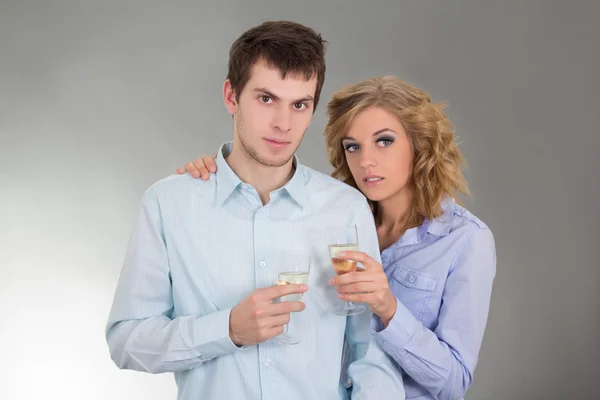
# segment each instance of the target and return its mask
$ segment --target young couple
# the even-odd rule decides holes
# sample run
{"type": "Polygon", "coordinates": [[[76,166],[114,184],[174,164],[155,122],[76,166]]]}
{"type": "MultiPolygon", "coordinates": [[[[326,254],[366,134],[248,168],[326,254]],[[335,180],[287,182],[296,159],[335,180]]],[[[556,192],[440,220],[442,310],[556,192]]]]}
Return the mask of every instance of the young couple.
{"type": "Polygon", "coordinates": [[[371,78],[337,91],[327,105],[326,145],[334,177],[321,174],[299,163],[295,155],[317,107],[325,75],[325,41],[313,30],[291,21],[266,22],[245,32],[231,46],[228,75],[223,87],[224,104],[233,118],[233,141],[222,144],[215,159],[206,155],[146,190],[117,287],[105,334],[113,361],[120,367],[154,373],[174,372],[180,398],[231,399],[460,399],[471,385],[485,328],[496,265],[494,237],[486,224],[457,203],[457,195],[469,193],[461,168],[464,160],[455,142],[452,125],[426,93],[394,77],[371,78]],[[327,248],[327,231],[356,227],[360,251],[340,253],[339,258],[360,262],[366,269],[335,276],[327,248]],[[281,263],[309,257],[310,271],[307,284],[274,285],[281,263]],[[369,311],[349,316],[337,315],[331,309],[345,301],[368,304],[369,311]],[[300,342],[292,345],[279,342],[292,314],[289,330],[300,342]],[[276,301],[284,296],[303,294],[302,301],[276,301]]]}

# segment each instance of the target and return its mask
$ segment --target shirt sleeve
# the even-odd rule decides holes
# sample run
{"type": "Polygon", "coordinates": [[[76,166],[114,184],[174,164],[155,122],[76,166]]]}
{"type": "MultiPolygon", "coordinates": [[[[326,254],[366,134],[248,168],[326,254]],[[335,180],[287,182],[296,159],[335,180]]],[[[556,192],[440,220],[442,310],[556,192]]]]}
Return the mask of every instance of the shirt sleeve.
{"type": "MultiPolygon", "coordinates": [[[[385,399],[396,400],[405,398],[401,369],[390,356],[385,353],[376,342],[374,333],[371,328],[372,314],[368,309],[362,313],[347,317],[346,338],[349,350],[347,375],[351,386],[351,399],[385,399]]],[[[380,263],[379,245],[373,216],[366,200],[356,219],[359,238],[359,249],[380,263]]]]}
{"type": "Polygon", "coordinates": [[[398,299],[396,314],[385,329],[376,316],[375,326],[377,342],[417,383],[424,387],[436,398],[449,400],[463,397],[472,383],[473,376],[487,321],[493,281],[496,273],[496,258],[494,238],[489,228],[475,228],[467,238],[451,267],[444,290],[437,328],[433,331],[424,327],[398,299]]]}
{"type": "Polygon", "coordinates": [[[229,339],[229,316],[231,308],[202,316],[189,315],[172,318],[173,300],[170,270],[159,202],[152,187],[144,193],[141,207],[137,217],[117,286],[105,331],[106,338],[112,359],[119,368],[155,373],[182,371],[219,356],[241,350],[229,339]]]}

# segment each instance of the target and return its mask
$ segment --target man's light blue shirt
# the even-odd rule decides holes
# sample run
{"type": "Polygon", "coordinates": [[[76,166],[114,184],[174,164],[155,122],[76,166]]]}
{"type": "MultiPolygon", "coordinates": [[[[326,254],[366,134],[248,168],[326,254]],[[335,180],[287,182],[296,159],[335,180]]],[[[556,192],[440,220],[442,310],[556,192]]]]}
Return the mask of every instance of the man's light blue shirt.
{"type": "Polygon", "coordinates": [[[295,171],[292,178],[281,188],[272,192],[268,203],[263,205],[255,189],[238,178],[225,160],[232,149],[232,143],[226,143],[220,148],[217,160],[218,172],[208,181],[193,179],[188,175],[171,176],[156,183],[145,191],[117,287],[106,331],[111,356],[118,367],[153,373],[173,372],[178,386],[178,399],[347,399],[349,395],[341,378],[352,380],[352,399],[404,399],[401,372],[375,342],[370,327],[371,314],[367,312],[349,317],[335,315],[331,309],[340,302],[334,289],[326,283],[335,274],[330,262],[326,238],[327,229],[358,225],[359,248],[380,261],[376,230],[371,212],[365,198],[356,190],[332,178],[302,165],[294,157],[295,171]],[[307,292],[304,296],[305,310],[292,316],[288,332],[302,340],[298,345],[283,345],[270,341],[243,348],[235,346],[229,338],[229,316],[232,308],[256,289],[271,286],[277,282],[278,262],[284,252],[311,256],[311,268],[307,292]],[[346,372],[341,370],[345,335],[350,349],[350,364],[346,372]]]}

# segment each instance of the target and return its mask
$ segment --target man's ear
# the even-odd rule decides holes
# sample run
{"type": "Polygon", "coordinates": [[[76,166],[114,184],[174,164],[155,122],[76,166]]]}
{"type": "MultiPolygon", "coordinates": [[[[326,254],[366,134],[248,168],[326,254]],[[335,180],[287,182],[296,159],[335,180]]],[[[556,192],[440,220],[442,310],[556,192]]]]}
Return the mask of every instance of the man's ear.
{"type": "Polygon", "coordinates": [[[223,88],[223,92],[224,102],[227,109],[230,114],[234,115],[237,109],[237,105],[236,94],[232,86],[230,81],[227,79],[224,83],[223,88]]]}

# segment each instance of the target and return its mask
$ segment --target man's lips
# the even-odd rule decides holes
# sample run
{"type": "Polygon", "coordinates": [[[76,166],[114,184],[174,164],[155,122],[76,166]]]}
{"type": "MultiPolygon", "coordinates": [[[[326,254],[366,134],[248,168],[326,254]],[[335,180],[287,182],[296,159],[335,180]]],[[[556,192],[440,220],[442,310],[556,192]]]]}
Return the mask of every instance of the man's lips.
{"type": "Polygon", "coordinates": [[[264,138],[265,141],[271,146],[277,148],[281,148],[286,146],[290,144],[292,142],[284,141],[279,139],[273,138],[264,138]]]}

